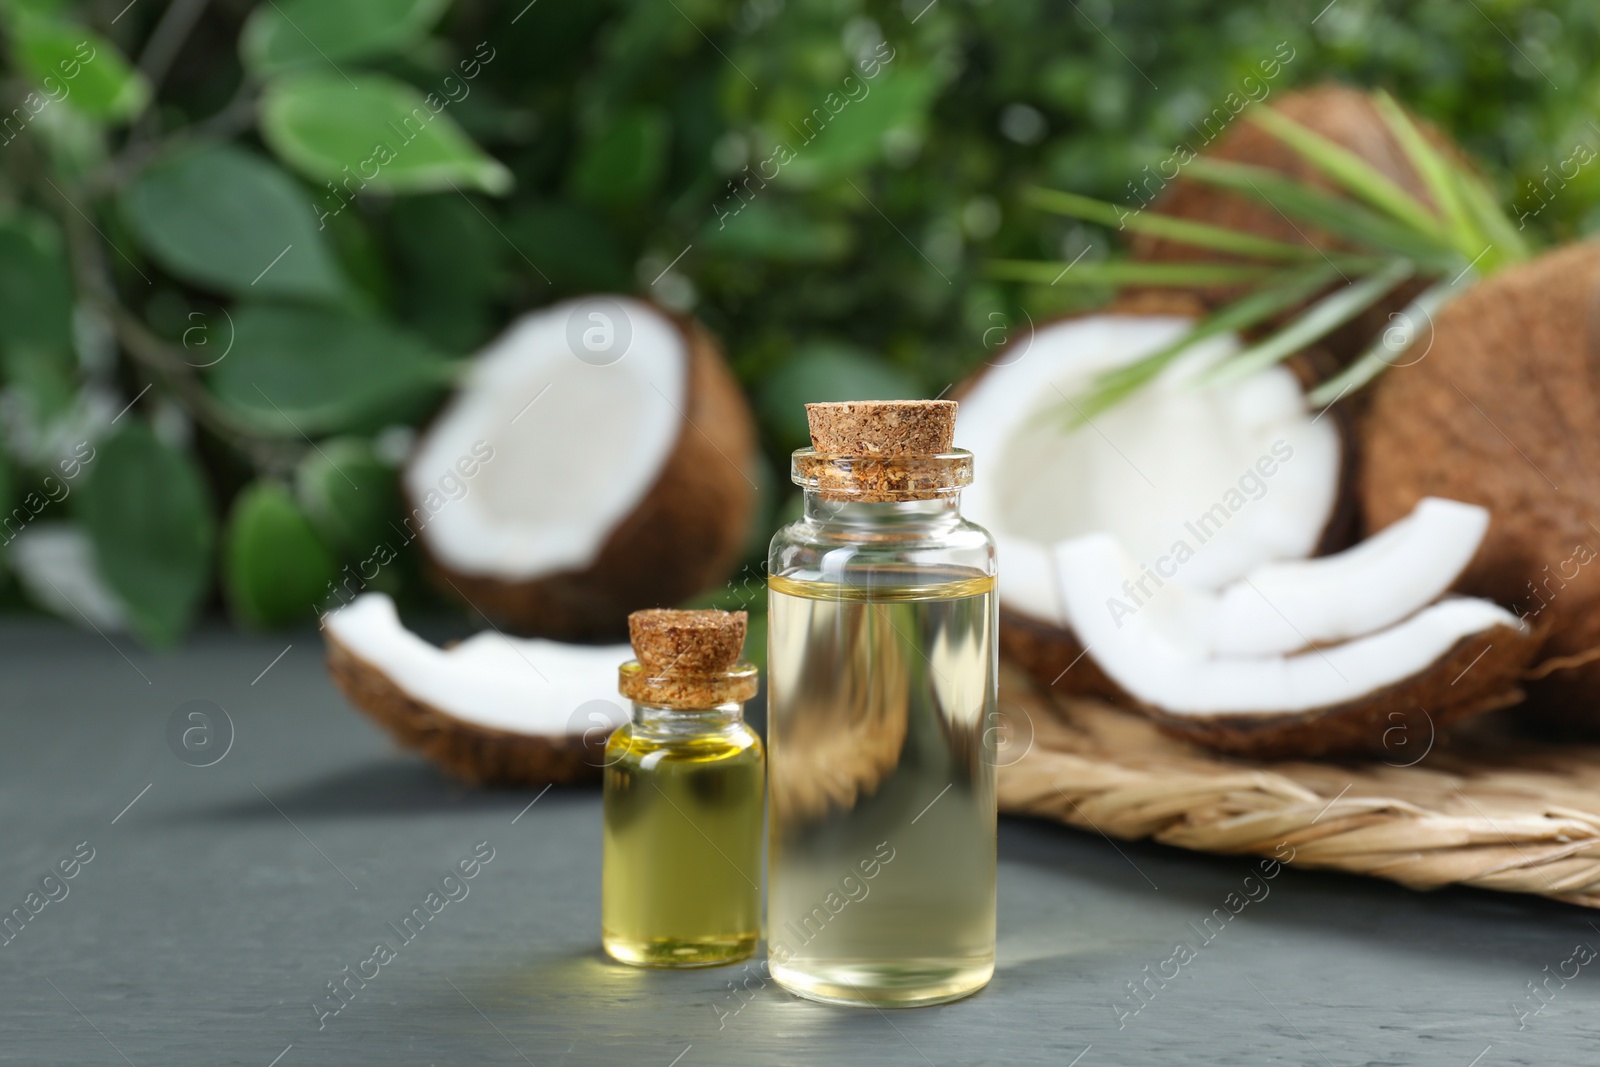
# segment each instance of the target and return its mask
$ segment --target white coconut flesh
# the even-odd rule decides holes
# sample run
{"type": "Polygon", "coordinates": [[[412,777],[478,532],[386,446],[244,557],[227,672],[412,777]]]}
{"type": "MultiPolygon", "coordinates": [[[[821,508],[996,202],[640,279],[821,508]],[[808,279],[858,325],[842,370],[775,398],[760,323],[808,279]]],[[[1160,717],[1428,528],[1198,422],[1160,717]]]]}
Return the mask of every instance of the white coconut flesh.
{"type": "Polygon", "coordinates": [[[689,385],[689,347],[681,330],[661,312],[639,301],[617,296],[603,301],[570,301],[524,315],[475,359],[453,398],[421,440],[403,476],[409,497],[424,513],[416,517],[432,554],[442,566],[459,573],[524,581],[593,564],[611,531],[635,509],[661,474],[682,429],[689,385]]]}
{"type": "MultiPolygon", "coordinates": [[[[1222,599],[1175,587],[1166,588],[1129,612],[1120,608],[1127,603],[1123,582],[1142,576],[1140,562],[1110,534],[1099,533],[1062,543],[1054,550],[1059,592],[1072,629],[1107,676],[1137,701],[1173,714],[1256,713],[1267,716],[1329,708],[1357,701],[1427,670],[1466,638],[1500,626],[1522,630],[1523,624],[1511,613],[1487,600],[1456,596],[1435,602],[1393,623],[1337,643],[1276,655],[1219,654],[1209,630],[1222,599]]],[[[1403,531],[1377,552],[1330,558],[1320,575],[1300,576],[1302,592],[1339,575],[1362,586],[1388,571],[1399,552],[1394,546],[1415,535],[1403,531]]],[[[1319,617],[1308,602],[1298,607],[1303,625],[1328,632],[1349,628],[1353,621],[1331,609],[1319,617]]],[[[1386,610],[1368,616],[1375,621],[1393,612],[1386,610]]],[[[1410,594],[1422,595],[1420,584],[1410,594]]]]}
{"type": "Polygon", "coordinates": [[[1210,652],[1222,655],[1267,655],[1296,651],[1309,645],[1333,643],[1375,632],[1406,617],[1443,595],[1472,559],[1489,526],[1489,512],[1483,507],[1439,498],[1423,498],[1411,514],[1342,553],[1311,559],[1264,564],[1214,596],[1183,590],[1212,601],[1204,633],[1210,652]]]}
{"type": "Polygon", "coordinates": [[[618,665],[634,657],[629,645],[575,645],[539,639],[509,638],[491,630],[443,650],[404,628],[388,595],[370,592],[323,617],[326,631],[348,652],[384,676],[397,689],[417,701],[470,724],[501,731],[553,737],[591,730],[600,725],[618,726],[627,719],[626,702],[616,694],[618,665]]]}
{"type": "Polygon", "coordinates": [[[1137,558],[1168,571],[1174,584],[1200,589],[1218,589],[1267,561],[1306,557],[1315,551],[1334,512],[1340,484],[1341,444],[1334,421],[1313,416],[1292,373],[1276,366],[1224,385],[1199,387],[1196,376],[1239,350],[1238,338],[1223,334],[1201,342],[1126,400],[1075,428],[1045,409],[1068,412],[1100,373],[1130,364],[1174,341],[1193,325],[1190,319],[1175,316],[1095,315],[1042,327],[1009,363],[985,370],[962,400],[955,443],[979,456],[978,477],[963,499],[963,512],[995,535],[1000,559],[1000,597],[1007,608],[1059,626],[1067,623],[1052,571],[1051,550],[1058,543],[1098,531],[1110,534],[1137,558]]]}

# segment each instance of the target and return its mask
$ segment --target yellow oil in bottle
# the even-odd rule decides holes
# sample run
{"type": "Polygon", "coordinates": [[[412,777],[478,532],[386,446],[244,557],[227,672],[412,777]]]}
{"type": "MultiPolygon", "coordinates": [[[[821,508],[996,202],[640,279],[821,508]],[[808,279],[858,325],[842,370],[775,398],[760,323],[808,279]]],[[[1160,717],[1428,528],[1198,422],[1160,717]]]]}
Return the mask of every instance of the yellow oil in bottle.
{"type": "Polygon", "coordinates": [[[760,860],[764,786],[763,751],[759,737],[735,717],[717,723],[715,714],[636,708],[635,721],[615,730],[606,749],[603,822],[602,934],[605,952],[622,962],[643,966],[708,966],[741,960],[754,953],[760,934],[760,860]]]}
{"type": "Polygon", "coordinates": [[[996,836],[993,743],[996,608],[993,577],[965,569],[876,567],[845,584],[769,578],[769,787],[768,950],[772,974],[782,986],[809,998],[842,1003],[906,1006],[950,1001],[981,988],[994,973],[996,836]]]}

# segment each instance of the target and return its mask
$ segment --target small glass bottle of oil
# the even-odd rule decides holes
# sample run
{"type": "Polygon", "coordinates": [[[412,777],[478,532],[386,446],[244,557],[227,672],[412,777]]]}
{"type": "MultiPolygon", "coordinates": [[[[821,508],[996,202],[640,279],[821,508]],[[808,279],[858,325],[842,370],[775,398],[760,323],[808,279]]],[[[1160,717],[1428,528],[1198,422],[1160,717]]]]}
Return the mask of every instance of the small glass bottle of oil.
{"type": "Polygon", "coordinates": [[[997,691],[995,552],[990,535],[959,515],[959,490],[972,480],[971,454],[953,449],[953,401],[808,404],[813,448],[794,453],[792,479],[804,489],[804,516],[775,535],[769,557],[768,743],[770,747],[767,951],[772,977],[790,992],[821,1001],[881,1007],[926,1005],[957,999],[984,987],[994,971],[996,889],[995,714],[997,691]]]}
{"type": "Polygon", "coordinates": [[[602,923],[603,947],[612,958],[636,966],[701,967],[738,961],[753,954],[760,936],[760,866],[764,789],[764,753],[759,737],[743,722],[743,703],[757,694],[757,668],[739,661],[748,622],[744,612],[651,610],[630,615],[630,634],[637,659],[621,666],[619,688],[633,703],[632,719],[608,739],[604,768],[602,923]]]}

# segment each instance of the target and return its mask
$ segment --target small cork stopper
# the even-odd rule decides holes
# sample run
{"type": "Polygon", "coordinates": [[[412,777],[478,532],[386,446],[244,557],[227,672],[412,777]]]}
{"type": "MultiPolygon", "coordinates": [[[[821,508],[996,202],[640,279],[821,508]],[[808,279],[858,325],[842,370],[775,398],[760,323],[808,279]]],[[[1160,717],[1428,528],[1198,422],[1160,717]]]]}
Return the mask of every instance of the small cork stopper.
{"type": "Polygon", "coordinates": [[[630,638],[637,660],[620,668],[619,688],[622,695],[641,703],[687,710],[708,708],[725,703],[752,699],[759,684],[755,667],[739,663],[747,631],[748,615],[743,611],[650,609],[632,613],[629,618],[630,638]]]}
{"type": "Polygon", "coordinates": [[[806,404],[813,449],[823,455],[872,457],[937,455],[952,452],[957,402],[943,400],[907,400],[903,401],[859,401],[806,404]]]}
{"type": "Polygon", "coordinates": [[[738,662],[747,633],[748,617],[744,611],[650,609],[633,612],[629,617],[630,640],[638,660],[655,675],[680,674],[711,674],[725,671],[738,662]]]}

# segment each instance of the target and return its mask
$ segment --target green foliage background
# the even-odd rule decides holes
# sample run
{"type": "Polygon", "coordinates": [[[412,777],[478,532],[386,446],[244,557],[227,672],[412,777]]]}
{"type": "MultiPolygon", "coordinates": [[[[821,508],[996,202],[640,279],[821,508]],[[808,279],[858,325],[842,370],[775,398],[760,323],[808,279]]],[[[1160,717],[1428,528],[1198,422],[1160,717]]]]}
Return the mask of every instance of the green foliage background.
{"type": "MultiPolygon", "coordinates": [[[[591,290],[635,291],[699,316],[719,334],[759,416],[775,485],[782,456],[804,437],[800,400],[938,393],[1001,348],[1018,324],[1094,296],[986,281],[986,260],[1105,255],[1110,235],[1023,208],[1018,193],[1035,183],[1125,202],[1146,167],[1168,157],[1230,93],[1268,96],[1327,77],[1385,88],[1462,141],[1523,221],[1545,238],[1572,239],[1598,226],[1596,167],[1569,176],[1575,146],[1600,147],[1600,9],[1583,0],[1349,0],[1267,3],[1220,0],[986,0],[537,0],[284,0],[259,6],[227,0],[2,0],[5,64],[0,125],[0,499],[4,544],[35,522],[72,523],[134,632],[155,645],[175,640],[213,602],[252,627],[303,621],[338,568],[363,557],[399,508],[388,427],[418,424],[448,389],[461,361],[518,311],[591,290]],[[372,149],[431,95],[447,103],[387,160],[372,149]],[[871,91],[844,106],[809,143],[797,132],[814,109],[864,83],[871,91]],[[795,157],[752,196],[733,189],[782,142],[795,157]],[[1293,54],[1266,82],[1260,63],[1293,54]],[[860,62],[890,56],[868,80],[860,62]]],[[[373,584],[416,595],[414,567],[402,559],[373,584]]],[[[8,576],[0,597],[13,606],[57,600],[8,576]]]]}

